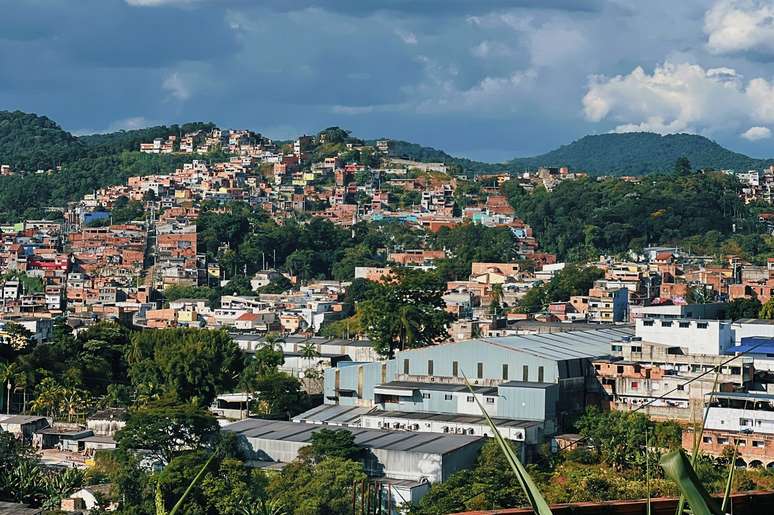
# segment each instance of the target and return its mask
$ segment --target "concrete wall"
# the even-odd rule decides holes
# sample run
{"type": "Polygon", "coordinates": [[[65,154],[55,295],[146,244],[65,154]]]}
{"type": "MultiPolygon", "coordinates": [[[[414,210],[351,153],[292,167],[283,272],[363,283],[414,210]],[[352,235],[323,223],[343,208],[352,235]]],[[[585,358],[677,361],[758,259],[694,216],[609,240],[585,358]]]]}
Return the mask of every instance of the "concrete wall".
{"type": "Polygon", "coordinates": [[[647,342],[660,343],[672,346],[688,348],[688,352],[692,354],[711,354],[718,355],[733,344],[733,335],[730,323],[708,320],[669,320],[637,319],[636,324],[636,336],[647,342]]]}

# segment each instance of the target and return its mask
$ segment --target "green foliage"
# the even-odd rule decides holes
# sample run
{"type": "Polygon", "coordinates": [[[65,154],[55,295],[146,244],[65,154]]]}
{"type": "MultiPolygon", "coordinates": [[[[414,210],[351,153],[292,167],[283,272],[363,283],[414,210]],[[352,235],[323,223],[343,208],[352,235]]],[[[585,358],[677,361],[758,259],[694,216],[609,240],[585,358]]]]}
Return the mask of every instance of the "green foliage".
{"type": "Polygon", "coordinates": [[[363,453],[363,449],[355,444],[355,435],[350,431],[342,429],[338,430],[331,430],[324,428],[312,434],[310,447],[312,457],[317,464],[326,458],[335,457],[350,460],[357,460],[363,453]]]}
{"type": "Polygon", "coordinates": [[[112,224],[121,224],[136,220],[140,220],[145,218],[145,208],[143,203],[138,201],[130,201],[125,197],[121,196],[113,205],[111,211],[112,224]]]}
{"type": "Polygon", "coordinates": [[[203,406],[209,405],[218,393],[232,391],[244,367],[244,358],[238,346],[225,330],[204,330],[176,328],[139,332],[132,335],[131,344],[127,350],[127,359],[129,363],[129,376],[137,391],[149,394],[151,398],[160,396],[184,402],[195,402],[203,406]]]}
{"type": "Polygon", "coordinates": [[[39,116],[18,111],[0,111],[0,163],[9,164],[16,170],[24,170],[33,172],[39,169],[46,169],[53,168],[63,162],[79,158],[85,154],[85,147],[78,139],[62,129],[55,122],[44,116],[39,116]]]}
{"type": "Polygon", "coordinates": [[[354,515],[352,509],[352,488],[366,478],[362,464],[337,457],[328,457],[317,463],[300,459],[289,464],[277,475],[271,478],[267,491],[271,497],[279,501],[290,515],[310,515],[314,514],[327,515],[354,515]]]}
{"type": "Polygon", "coordinates": [[[147,450],[151,456],[168,464],[172,462],[173,458],[183,450],[204,448],[214,444],[219,428],[216,418],[203,409],[189,404],[181,405],[172,405],[161,403],[142,408],[132,410],[125,426],[115,435],[118,446],[125,451],[147,450]]]}
{"type": "Polygon", "coordinates": [[[768,300],[765,304],[762,305],[758,314],[758,318],[765,319],[769,320],[774,319],[774,298],[768,300]]]}
{"type": "Polygon", "coordinates": [[[564,181],[551,192],[541,188],[527,194],[512,180],[503,188],[518,215],[530,225],[538,236],[543,249],[557,254],[563,259],[574,260],[596,259],[600,253],[620,253],[630,249],[639,250],[651,243],[663,244],[676,243],[690,237],[715,231],[722,237],[731,235],[734,223],[738,232],[758,231],[757,221],[737,195],[738,183],[734,177],[719,173],[707,173],[688,176],[654,175],[639,183],[611,179],[598,181],[590,180],[564,181]]]}
{"type": "Polygon", "coordinates": [[[603,271],[595,267],[582,267],[574,265],[568,265],[563,269],[555,274],[548,283],[536,286],[530,289],[520,301],[519,306],[522,311],[528,313],[535,313],[541,311],[551,302],[568,301],[571,296],[580,295],[586,295],[593,285],[594,281],[604,276],[603,271]]]}
{"type": "Polygon", "coordinates": [[[450,258],[446,260],[440,260],[436,262],[438,275],[443,281],[460,280],[466,280],[470,274],[472,261],[491,262],[514,262],[515,254],[514,245],[515,241],[514,236],[508,228],[491,228],[480,225],[464,224],[451,228],[444,227],[436,233],[428,236],[428,243],[433,249],[446,250],[450,253],[450,258]]]}
{"type": "Polygon", "coordinates": [[[51,470],[42,465],[29,447],[15,439],[13,434],[6,432],[0,432],[0,499],[23,503],[47,509],[57,509],[61,500],[83,484],[83,472],[77,469],[51,470]]]}
{"type": "Polygon", "coordinates": [[[592,405],[575,424],[582,437],[595,449],[599,460],[619,471],[633,467],[638,467],[644,472],[645,460],[650,458],[645,453],[645,431],[652,432],[653,436],[649,443],[652,447],[670,449],[681,448],[681,431],[678,425],[672,422],[658,423],[651,422],[645,414],[637,412],[615,411],[602,412],[592,405]]]}
{"type": "Polygon", "coordinates": [[[698,169],[730,169],[745,170],[766,167],[769,161],[756,159],[727,150],[713,141],[699,135],[683,134],[660,135],[655,133],[639,132],[635,133],[590,135],[545,154],[529,158],[514,159],[506,164],[509,168],[522,169],[534,169],[540,166],[568,166],[572,169],[585,171],[593,175],[643,175],[655,172],[672,172],[675,162],[683,156],[698,169]]]}
{"type": "Polygon", "coordinates": [[[435,274],[411,269],[399,270],[394,279],[384,284],[375,285],[368,293],[368,297],[360,302],[357,307],[362,327],[373,343],[376,350],[383,355],[393,355],[394,351],[426,346],[438,342],[447,336],[446,326],[449,320],[449,315],[445,310],[445,304],[442,297],[445,291],[445,284],[437,279],[435,274]]]}
{"type": "Polygon", "coordinates": [[[739,299],[735,299],[729,303],[728,317],[732,320],[736,320],[748,318],[757,318],[762,307],[761,302],[754,298],[751,299],[741,298],[739,299]]]}

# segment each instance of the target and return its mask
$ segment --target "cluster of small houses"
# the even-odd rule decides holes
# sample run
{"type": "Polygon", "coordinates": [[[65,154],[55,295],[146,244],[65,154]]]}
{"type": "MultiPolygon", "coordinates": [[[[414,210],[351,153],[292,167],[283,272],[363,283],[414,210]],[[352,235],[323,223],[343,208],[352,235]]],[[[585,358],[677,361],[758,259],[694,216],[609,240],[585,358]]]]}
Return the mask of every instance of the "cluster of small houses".
{"type": "MultiPolygon", "coordinates": [[[[149,329],[184,326],[228,329],[243,351],[251,354],[266,344],[267,333],[283,333],[284,371],[300,378],[307,391],[322,394],[325,403],[286,422],[249,418],[253,394],[235,391],[218,396],[211,409],[222,421],[223,429],[237,434],[253,465],[272,471],[293,460],[320,427],[346,428],[369,453],[364,466],[395,506],[421,498],[432,484],[473,465],[477,452],[491,431],[480,411],[483,406],[505,437],[520,442],[521,457],[528,462],[546,441],[555,449],[579,445],[579,436],[566,433],[568,422],[590,405],[623,410],[641,410],[653,418],[685,422],[684,446],[692,449],[694,433],[686,427],[709,411],[700,449],[717,456],[729,445],[738,445],[740,466],[774,468],[774,323],[762,320],[727,321],[729,300],[755,297],[763,303],[774,295],[774,259],[760,267],[729,255],[723,264],[673,248],[653,247],[624,261],[603,256],[593,264],[604,272],[586,293],[551,303],[539,313],[525,314],[512,309],[532,288],[546,283],[566,267],[551,254],[540,251],[531,227],[519,220],[498,187],[512,179],[528,189],[583,177],[565,168],[541,169],[536,174],[479,176],[486,201],[470,196],[462,209],[454,203],[460,178],[447,176],[445,165],[390,158],[390,141],[374,144],[384,166],[374,170],[333,157],[310,163],[308,151],[316,138],[300,137],[287,155],[269,140],[252,132],[212,129],[142,144],[141,152],[207,154],[219,148],[235,156],[216,164],[197,159],[170,174],[129,178],[127,184],[100,189],[64,209],[63,221],[31,220],[0,228],[0,313],[0,341],[11,343],[8,322],[22,324],[43,344],[51,337],[54,318],[64,316],[75,330],[105,319],[149,329]],[[324,324],[341,319],[348,311],[341,301],[350,283],[324,280],[302,285],[296,276],[275,269],[268,255],[262,270],[248,278],[254,290],[285,278],[297,287],[281,294],[223,295],[216,309],[203,299],[177,299],[162,305],[160,292],[172,286],[205,286],[223,284],[225,272],[197,248],[197,220],[204,200],[222,204],[239,200],[264,209],[278,221],[313,204],[313,213],[347,227],[359,221],[392,222],[433,231],[466,223],[508,228],[516,238],[515,255],[522,263],[473,262],[468,279],[448,282],[443,299],[452,319],[448,342],[427,348],[401,351],[389,360],[378,356],[366,339],[317,337],[324,324]],[[145,219],[113,225],[110,210],[122,197],[143,204],[145,219]],[[417,205],[395,209],[386,186],[419,193],[417,205]],[[691,304],[692,291],[699,288],[714,302],[691,304]],[[472,391],[463,383],[463,374],[473,381],[472,391]],[[371,202],[354,201],[362,191],[371,202]]],[[[85,425],[55,424],[45,416],[0,414],[0,427],[42,450],[44,463],[83,466],[94,450],[115,448],[114,435],[126,420],[124,410],[110,409],[89,416],[85,425]]],[[[408,249],[387,254],[384,267],[357,267],[354,277],[383,282],[399,266],[430,270],[448,254],[446,250],[408,249]]],[[[86,492],[64,501],[66,510],[87,510],[86,492]]],[[[748,178],[754,195],[770,181],[748,178]]]]}

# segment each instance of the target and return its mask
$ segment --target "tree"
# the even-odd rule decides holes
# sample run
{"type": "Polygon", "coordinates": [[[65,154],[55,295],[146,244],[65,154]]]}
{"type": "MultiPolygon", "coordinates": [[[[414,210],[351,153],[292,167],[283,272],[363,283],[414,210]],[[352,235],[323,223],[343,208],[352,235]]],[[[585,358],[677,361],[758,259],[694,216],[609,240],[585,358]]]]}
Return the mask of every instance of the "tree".
{"type": "Polygon", "coordinates": [[[683,156],[676,160],[674,168],[675,174],[679,176],[686,176],[691,174],[691,164],[687,157],[683,156]]]}
{"type": "Polygon", "coordinates": [[[267,489],[269,496],[280,502],[290,514],[297,515],[315,514],[326,515],[353,515],[352,504],[353,487],[366,479],[362,464],[337,457],[329,457],[316,464],[301,460],[297,460],[289,464],[278,474],[272,477],[267,489]]]}
{"type": "Polygon", "coordinates": [[[267,497],[266,490],[268,483],[268,478],[262,470],[247,467],[244,462],[233,458],[225,458],[220,463],[215,471],[208,472],[201,484],[202,493],[207,505],[211,507],[215,513],[226,515],[244,515],[245,508],[263,504],[267,497]]]}
{"type": "Polygon", "coordinates": [[[120,449],[134,451],[141,450],[149,452],[151,456],[167,464],[182,450],[191,449],[207,448],[214,443],[220,427],[215,418],[203,409],[190,405],[170,405],[162,403],[156,405],[131,411],[125,427],[116,433],[116,440],[120,449]]]}
{"type": "Polygon", "coordinates": [[[306,406],[304,402],[305,396],[301,390],[300,382],[294,377],[282,372],[275,372],[256,377],[253,384],[253,388],[257,395],[257,401],[256,412],[266,418],[277,418],[288,419],[295,414],[302,412],[306,406]]]}
{"type": "MultiPolygon", "coordinates": [[[[307,361],[307,365],[311,364],[311,362],[314,358],[318,358],[322,354],[317,350],[317,346],[312,342],[306,342],[301,346],[300,351],[302,357],[307,361]]],[[[306,368],[310,368],[309,366],[306,368]]]]}
{"type": "Polygon", "coordinates": [[[132,336],[131,358],[128,372],[133,385],[138,389],[143,385],[158,385],[163,394],[182,402],[194,400],[204,406],[209,405],[218,393],[231,390],[235,387],[244,368],[244,355],[225,330],[172,329],[164,329],[137,333],[132,336]]]}
{"type": "MultiPolygon", "coordinates": [[[[433,484],[428,492],[417,505],[412,506],[409,513],[413,515],[443,515],[447,513],[475,510],[491,510],[501,508],[520,506],[526,503],[526,498],[503,453],[495,441],[490,439],[481,449],[475,465],[472,469],[464,470],[457,472],[444,482],[433,484]]],[[[509,442],[515,451],[517,443],[509,442]]]]}
{"type": "Polygon", "coordinates": [[[748,299],[746,298],[740,298],[738,299],[734,299],[729,305],[729,310],[728,315],[731,320],[736,320],[748,318],[756,318],[761,310],[762,306],[759,300],[755,298],[748,299]]]}
{"type": "Polygon", "coordinates": [[[363,449],[355,444],[355,438],[352,432],[344,429],[334,430],[324,429],[312,433],[310,446],[311,456],[317,464],[326,458],[335,457],[350,460],[357,460],[363,455],[363,449]]]}
{"type": "Polygon", "coordinates": [[[6,396],[6,413],[10,414],[10,410],[12,393],[12,383],[16,381],[19,373],[19,366],[15,363],[0,363],[0,383],[5,385],[6,390],[5,394],[6,396]]]}
{"type": "Polygon", "coordinates": [[[576,265],[567,265],[553,276],[548,283],[535,286],[528,291],[518,304],[521,310],[528,313],[534,313],[544,309],[550,302],[567,301],[574,295],[585,295],[593,285],[594,281],[602,277],[604,273],[596,267],[583,267],[576,265]]]}
{"type": "Polygon", "coordinates": [[[369,293],[368,298],[360,302],[357,309],[361,317],[361,323],[366,333],[371,339],[377,351],[383,355],[392,356],[396,350],[428,346],[442,340],[448,336],[446,328],[450,316],[445,310],[445,303],[442,298],[445,291],[445,285],[430,273],[407,269],[398,271],[395,275],[383,284],[375,286],[369,293]]]}
{"type": "Polygon", "coordinates": [[[763,304],[758,314],[758,318],[763,319],[768,319],[766,320],[774,319],[774,298],[770,298],[765,304],[763,304]]]}

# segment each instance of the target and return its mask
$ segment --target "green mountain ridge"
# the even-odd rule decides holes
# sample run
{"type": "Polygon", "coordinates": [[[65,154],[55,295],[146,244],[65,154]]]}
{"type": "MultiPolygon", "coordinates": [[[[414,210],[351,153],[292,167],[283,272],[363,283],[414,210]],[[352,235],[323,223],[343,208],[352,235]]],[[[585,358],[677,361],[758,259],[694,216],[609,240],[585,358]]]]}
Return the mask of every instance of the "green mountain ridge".
{"type": "MultiPolygon", "coordinates": [[[[390,155],[425,162],[442,162],[452,166],[455,172],[475,173],[514,172],[537,169],[542,166],[568,166],[573,170],[588,172],[592,175],[641,175],[649,173],[670,171],[679,157],[686,156],[696,169],[732,169],[739,170],[758,169],[774,163],[774,159],[756,159],[727,149],[706,137],[690,134],[661,135],[647,132],[589,135],[541,155],[517,158],[503,163],[489,163],[453,156],[442,150],[400,140],[391,140],[390,155]]],[[[136,151],[140,143],[196,130],[214,127],[212,123],[196,122],[179,125],[161,126],[76,137],[47,117],[16,111],[0,111],[0,164],[10,164],[14,169],[32,171],[51,168],[85,158],[96,158],[127,151],[136,151]]],[[[344,133],[350,134],[338,128],[328,128],[344,133]]]]}
{"type": "Polygon", "coordinates": [[[390,155],[426,162],[441,162],[477,173],[512,172],[534,169],[543,166],[553,167],[568,166],[573,170],[588,172],[592,175],[643,175],[649,173],[672,171],[676,159],[685,155],[696,169],[730,169],[739,170],[758,169],[774,163],[774,159],[756,159],[727,149],[706,137],[690,134],[661,135],[647,132],[589,135],[538,156],[518,158],[498,164],[480,162],[452,156],[441,150],[401,141],[394,141],[390,155]]]}

